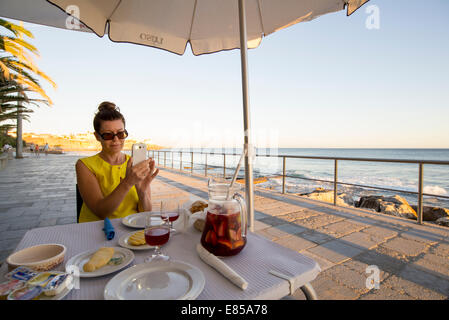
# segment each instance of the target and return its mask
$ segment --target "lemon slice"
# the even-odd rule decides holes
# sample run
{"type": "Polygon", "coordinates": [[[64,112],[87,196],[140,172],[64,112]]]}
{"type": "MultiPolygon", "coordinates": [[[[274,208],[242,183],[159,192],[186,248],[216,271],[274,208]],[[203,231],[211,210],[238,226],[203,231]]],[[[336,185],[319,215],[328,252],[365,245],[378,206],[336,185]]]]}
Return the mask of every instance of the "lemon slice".
{"type": "Polygon", "coordinates": [[[140,231],[134,233],[129,237],[128,242],[131,245],[138,246],[146,244],[145,238],[144,235],[144,230],[140,230],[140,231]]]}

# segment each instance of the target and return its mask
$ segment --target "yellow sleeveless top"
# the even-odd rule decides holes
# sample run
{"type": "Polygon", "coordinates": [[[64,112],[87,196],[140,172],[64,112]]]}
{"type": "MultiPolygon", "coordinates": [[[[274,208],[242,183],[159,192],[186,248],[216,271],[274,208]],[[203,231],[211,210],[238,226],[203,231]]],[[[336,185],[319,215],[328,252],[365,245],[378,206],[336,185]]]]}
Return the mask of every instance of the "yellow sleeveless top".
{"type": "MultiPolygon", "coordinates": [[[[97,179],[104,197],[108,196],[119,184],[121,180],[125,178],[127,165],[130,156],[126,155],[126,162],[120,165],[112,165],[105,161],[97,154],[90,157],[80,159],[86,166],[96,177],[97,179]]],[[[120,205],[109,218],[111,219],[122,218],[134,213],[138,212],[138,203],[139,199],[134,185],[127,194],[120,205]]],[[[87,207],[86,203],[83,203],[80,214],[79,222],[89,222],[102,220],[97,216],[87,207]]]]}

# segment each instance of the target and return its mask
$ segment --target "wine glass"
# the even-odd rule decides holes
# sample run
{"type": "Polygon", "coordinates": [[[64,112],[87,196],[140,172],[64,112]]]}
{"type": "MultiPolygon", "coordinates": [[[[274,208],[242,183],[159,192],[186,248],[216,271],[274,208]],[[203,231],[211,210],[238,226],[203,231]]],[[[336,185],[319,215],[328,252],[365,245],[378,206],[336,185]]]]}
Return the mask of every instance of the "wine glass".
{"type": "Polygon", "coordinates": [[[161,250],[161,246],[168,242],[170,235],[170,226],[167,219],[162,218],[162,224],[160,220],[161,216],[160,214],[148,214],[145,219],[145,231],[144,231],[146,243],[151,246],[155,246],[155,250],[153,255],[145,259],[145,262],[158,261],[166,261],[170,259],[169,256],[164,254],[161,250]]]}
{"type": "Polygon", "coordinates": [[[180,206],[178,201],[174,200],[162,200],[161,203],[161,215],[162,219],[167,219],[169,222],[170,228],[170,232],[174,232],[173,233],[177,232],[177,230],[173,228],[173,221],[175,221],[179,218],[180,212],[180,206]]]}

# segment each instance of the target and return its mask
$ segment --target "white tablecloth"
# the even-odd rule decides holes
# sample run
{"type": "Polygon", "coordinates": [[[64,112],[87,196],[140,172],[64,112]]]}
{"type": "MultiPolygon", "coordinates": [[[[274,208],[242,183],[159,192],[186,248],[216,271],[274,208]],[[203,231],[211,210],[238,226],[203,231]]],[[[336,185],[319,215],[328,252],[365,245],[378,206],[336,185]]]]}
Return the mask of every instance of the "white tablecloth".
{"type": "MultiPolygon", "coordinates": [[[[290,294],[290,282],[269,274],[269,270],[274,270],[294,278],[295,290],[314,279],[320,271],[319,265],[313,260],[290,249],[284,247],[253,233],[248,233],[247,244],[243,250],[236,256],[223,258],[225,262],[246,280],[249,284],[247,290],[241,290],[200,259],[195,248],[196,244],[200,241],[201,233],[190,227],[186,232],[172,235],[168,243],[163,246],[163,252],[169,255],[172,259],[186,262],[199,268],[204,274],[206,281],[204,289],[197,299],[206,300],[279,299],[290,294]]],[[[102,246],[119,246],[118,239],[125,233],[137,231],[122,224],[120,219],[116,219],[112,221],[116,232],[114,240],[108,241],[102,229],[104,225],[103,221],[88,223],[64,225],[32,229],[25,234],[15,251],[38,244],[51,243],[59,243],[65,245],[67,249],[64,263],[55,269],[65,271],[65,264],[72,257],[82,252],[98,248],[102,246]]],[[[80,289],[73,289],[64,299],[85,300],[103,299],[103,293],[106,283],[125,268],[114,273],[96,278],[80,278],[80,289]]],[[[142,263],[147,256],[152,254],[153,250],[134,250],[135,259],[128,267],[142,263]]],[[[5,271],[5,266],[3,266],[0,275],[3,278],[5,271]]]]}

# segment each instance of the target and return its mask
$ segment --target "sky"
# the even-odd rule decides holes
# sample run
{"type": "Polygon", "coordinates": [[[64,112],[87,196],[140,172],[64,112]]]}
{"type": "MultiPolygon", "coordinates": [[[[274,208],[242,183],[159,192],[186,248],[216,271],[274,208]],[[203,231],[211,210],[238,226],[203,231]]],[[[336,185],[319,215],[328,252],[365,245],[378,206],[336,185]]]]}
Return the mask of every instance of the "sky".
{"type": "MultiPolygon", "coordinates": [[[[349,17],[342,11],[322,16],[310,22],[300,23],[266,36],[258,48],[248,51],[250,107],[253,143],[258,147],[353,148],[449,148],[449,18],[449,0],[419,0],[372,0],[349,17]]],[[[241,147],[243,140],[243,112],[241,86],[240,51],[234,50],[194,57],[188,46],[183,56],[144,46],[111,42],[108,37],[24,23],[36,38],[30,41],[39,49],[38,66],[58,84],[57,90],[42,81],[43,86],[54,103],[51,107],[41,106],[31,116],[31,123],[24,122],[24,132],[66,134],[93,131],[92,120],[100,101],[111,101],[117,104],[124,115],[130,137],[169,147],[241,147]]]]}

